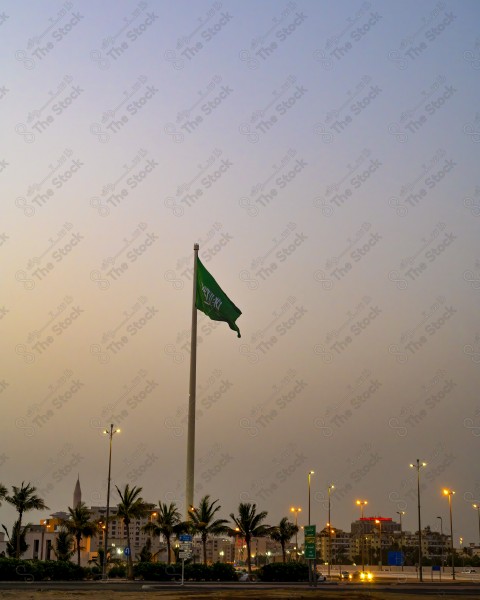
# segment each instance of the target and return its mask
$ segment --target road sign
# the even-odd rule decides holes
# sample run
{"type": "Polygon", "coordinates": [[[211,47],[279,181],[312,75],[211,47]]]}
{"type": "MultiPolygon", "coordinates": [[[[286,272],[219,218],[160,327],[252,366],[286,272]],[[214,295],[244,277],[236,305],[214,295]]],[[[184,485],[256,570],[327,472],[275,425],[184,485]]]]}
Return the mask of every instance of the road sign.
{"type": "Polygon", "coordinates": [[[192,535],[188,534],[181,534],[179,537],[179,541],[182,542],[191,542],[192,540],[192,535]]]}
{"type": "Polygon", "coordinates": [[[129,547],[127,546],[126,548],[125,546],[124,553],[127,557],[128,556],[129,556],[131,552],[129,547]]]}
{"type": "Polygon", "coordinates": [[[388,554],[388,565],[393,566],[400,566],[404,564],[404,556],[403,552],[397,551],[389,551],[388,554]]]}
{"type": "Polygon", "coordinates": [[[179,554],[179,558],[186,559],[191,558],[192,554],[191,552],[185,551],[180,551],[179,554]]]}
{"type": "Polygon", "coordinates": [[[304,527],[305,541],[305,552],[304,557],[307,559],[316,559],[316,525],[309,525],[304,527]]]}

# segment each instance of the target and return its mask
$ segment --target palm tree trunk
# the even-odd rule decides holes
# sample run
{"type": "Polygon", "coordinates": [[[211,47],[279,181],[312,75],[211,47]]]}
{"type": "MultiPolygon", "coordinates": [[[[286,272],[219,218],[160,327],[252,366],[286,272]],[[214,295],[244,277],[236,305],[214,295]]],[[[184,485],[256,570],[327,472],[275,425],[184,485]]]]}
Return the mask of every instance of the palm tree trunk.
{"type": "Polygon", "coordinates": [[[126,523],[127,533],[127,543],[130,551],[127,557],[127,561],[128,569],[127,578],[129,579],[133,579],[133,569],[132,556],[132,552],[130,540],[130,536],[129,523],[126,523]]]}
{"type": "Polygon", "coordinates": [[[282,551],[283,562],[286,563],[286,558],[285,543],[283,542],[281,543],[282,551]]]}
{"type": "Polygon", "coordinates": [[[207,559],[206,544],[207,540],[206,537],[202,536],[203,555],[203,559],[204,565],[207,565],[207,559]]]}
{"type": "Polygon", "coordinates": [[[246,540],[247,552],[247,570],[250,577],[251,574],[251,562],[250,543],[250,539],[246,537],[245,540],[246,540]]]}
{"type": "Polygon", "coordinates": [[[166,536],[167,550],[167,565],[170,565],[171,563],[171,554],[170,541],[170,537],[168,536],[166,536]]]}
{"type": "Polygon", "coordinates": [[[80,566],[81,557],[80,554],[80,550],[81,534],[79,537],[78,534],[76,539],[77,541],[77,556],[78,566],[80,566]]]}
{"type": "Polygon", "coordinates": [[[21,546],[20,544],[21,540],[21,528],[23,513],[22,511],[19,511],[18,528],[18,530],[16,542],[16,558],[20,560],[21,546]]]}

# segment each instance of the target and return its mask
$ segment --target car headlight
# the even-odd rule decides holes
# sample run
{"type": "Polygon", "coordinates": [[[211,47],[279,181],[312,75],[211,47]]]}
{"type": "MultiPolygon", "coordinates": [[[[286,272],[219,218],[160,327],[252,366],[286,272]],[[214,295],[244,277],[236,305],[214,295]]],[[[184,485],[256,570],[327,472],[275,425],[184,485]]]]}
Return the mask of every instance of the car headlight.
{"type": "Polygon", "coordinates": [[[365,574],[363,571],[360,575],[360,579],[363,580],[365,579],[365,574]]]}
{"type": "Polygon", "coordinates": [[[373,575],[372,573],[368,573],[367,576],[368,580],[372,580],[373,579],[373,575]]]}

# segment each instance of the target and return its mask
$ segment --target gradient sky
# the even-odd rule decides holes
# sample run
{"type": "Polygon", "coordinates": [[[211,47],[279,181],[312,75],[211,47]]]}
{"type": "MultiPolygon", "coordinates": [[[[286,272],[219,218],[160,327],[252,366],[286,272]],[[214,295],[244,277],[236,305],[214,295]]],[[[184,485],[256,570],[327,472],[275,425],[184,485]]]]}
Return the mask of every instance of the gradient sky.
{"type": "MultiPolygon", "coordinates": [[[[128,2],[2,2],[0,5],[0,181],[2,190],[0,232],[2,362],[0,368],[0,481],[9,486],[33,481],[53,512],[70,506],[78,472],[87,505],[105,504],[108,444],[101,432],[111,422],[123,430],[114,440],[112,482],[140,485],[147,501],[175,501],[184,508],[193,245],[197,241],[204,264],[243,313],[238,322],[243,338],[199,314],[197,389],[196,500],[207,493],[220,500],[225,517],[243,501],[256,502],[276,524],[292,505],[304,507],[298,523],[307,522],[307,472],[312,469],[312,521],[324,526],[328,485],[333,482],[332,524],[345,529],[359,514],[355,499],[368,499],[368,514],[395,517],[403,509],[405,529],[416,529],[416,473],[407,465],[419,458],[429,464],[421,473],[423,523],[436,529],[449,512],[442,486],[454,488],[454,541],[478,542],[477,516],[470,505],[480,501],[478,465],[480,329],[480,222],[479,3],[457,2],[128,2]]],[[[1,522],[12,523],[15,512],[3,505],[1,522]]]]}

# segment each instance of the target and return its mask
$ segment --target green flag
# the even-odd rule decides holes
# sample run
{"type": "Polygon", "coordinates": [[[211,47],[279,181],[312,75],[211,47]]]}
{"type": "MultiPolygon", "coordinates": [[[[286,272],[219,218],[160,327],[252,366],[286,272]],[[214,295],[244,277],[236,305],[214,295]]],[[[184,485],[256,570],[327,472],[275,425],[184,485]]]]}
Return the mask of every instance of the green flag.
{"type": "Polygon", "coordinates": [[[241,337],[239,329],[235,322],[242,313],[227,296],[203,265],[197,256],[197,274],[196,297],[196,308],[206,314],[212,320],[227,322],[230,328],[237,332],[238,337],[241,337]]]}

